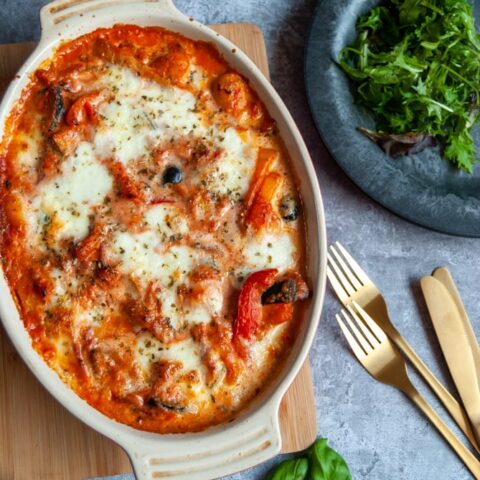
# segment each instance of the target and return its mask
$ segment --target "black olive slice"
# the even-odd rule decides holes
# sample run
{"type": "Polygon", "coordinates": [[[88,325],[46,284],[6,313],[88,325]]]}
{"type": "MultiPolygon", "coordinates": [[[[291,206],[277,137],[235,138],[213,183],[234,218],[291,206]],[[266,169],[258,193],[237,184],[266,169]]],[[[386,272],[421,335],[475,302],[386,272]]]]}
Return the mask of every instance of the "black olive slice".
{"type": "Polygon", "coordinates": [[[166,169],[163,176],[163,184],[178,184],[182,182],[183,180],[183,174],[180,168],[179,168],[175,166],[171,166],[166,169]]]}
{"type": "Polygon", "coordinates": [[[280,205],[280,212],[283,219],[288,222],[293,221],[297,219],[299,214],[299,205],[297,200],[292,194],[286,194],[282,199],[280,205]]]}

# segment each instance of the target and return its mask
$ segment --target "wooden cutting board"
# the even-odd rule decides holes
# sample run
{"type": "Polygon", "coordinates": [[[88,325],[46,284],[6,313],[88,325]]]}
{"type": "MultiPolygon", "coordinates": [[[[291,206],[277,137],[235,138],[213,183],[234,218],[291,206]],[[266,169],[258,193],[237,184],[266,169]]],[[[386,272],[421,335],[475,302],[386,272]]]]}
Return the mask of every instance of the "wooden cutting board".
{"type": "MultiPolygon", "coordinates": [[[[26,367],[14,349],[2,328],[0,326],[0,480],[81,480],[91,477],[130,472],[131,468],[126,454],[115,444],[76,419],[48,394],[26,367]]],[[[316,416],[310,367],[307,360],[282,402],[280,412],[284,453],[298,451],[310,445],[316,437],[316,416]]],[[[212,27],[229,39],[252,58],[267,77],[269,73],[267,57],[263,34],[259,28],[250,24],[225,24],[212,27]]],[[[31,43],[0,45],[0,94],[35,46],[31,43]]]]}

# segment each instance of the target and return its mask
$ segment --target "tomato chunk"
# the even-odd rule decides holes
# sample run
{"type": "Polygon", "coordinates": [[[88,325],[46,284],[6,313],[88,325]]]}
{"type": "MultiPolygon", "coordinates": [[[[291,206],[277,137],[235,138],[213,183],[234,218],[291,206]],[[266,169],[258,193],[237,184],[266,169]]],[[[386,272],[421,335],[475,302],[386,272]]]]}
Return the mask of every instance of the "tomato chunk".
{"type": "Polygon", "coordinates": [[[103,225],[96,223],[91,230],[87,237],[77,246],[76,251],[76,256],[80,261],[87,262],[91,262],[96,261],[100,259],[101,247],[104,240],[105,233],[103,225]]]}
{"type": "Polygon", "coordinates": [[[83,141],[86,136],[85,126],[72,126],[74,127],[63,126],[56,132],[52,136],[54,142],[62,154],[66,156],[71,155],[75,151],[79,144],[83,141]]]}
{"type": "Polygon", "coordinates": [[[103,95],[97,91],[93,93],[89,93],[79,98],[72,104],[67,113],[66,118],[66,123],[71,126],[84,124],[97,118],[96,110],[99,105],[104,99],[103,95]]]}
{"type": "Polygon", "coordinates": [[[130,175],[127,171],[124,166],[121,162],[116,162],[110,165],[110,170],[115,180],[118,189],[120,194],[124,197],[131,200],[139,202],[144,200],[144,195],[143,191],[140,186],[130,175]]]}
{"type": "Polygon", "coordinates": [[[190,68],[190,60],[187,54],[179,50],[173,51],[160,57],[152,63],[152,67],[156,69],[163,78],[169,79],[172,83],[181,85],[185,80],[190,68]]]}
{"type": "Polygon", "coordinates": [[[236,117],[240,116],[248,107],[249,93],[249,88],[247,83],[242,76],[234,72],[229,72],[219,77],[213,87],[213,96],[219,106],[227,112],[236,117]]]}

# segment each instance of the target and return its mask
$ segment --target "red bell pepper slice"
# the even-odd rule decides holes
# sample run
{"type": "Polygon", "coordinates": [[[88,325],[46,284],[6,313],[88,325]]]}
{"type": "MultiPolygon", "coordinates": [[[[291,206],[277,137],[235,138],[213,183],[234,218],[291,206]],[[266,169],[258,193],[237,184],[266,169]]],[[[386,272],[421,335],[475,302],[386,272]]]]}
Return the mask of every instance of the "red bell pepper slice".
{"type": "Polygon", "coordinates": [[[261,295],[263,291],[271,285],[278,272],[278,269],[269,269],[252,273],[246,280],[239,294],[237,313],[237,317],[233,326],[233,339],[240,337],[250,339],[257,329],[262,313],[261,295]]]}
{"type": "Polygon", "coordinates": [[[287,322],[292,320],[293,316],[293,303],[284,303],[282,304],[273,304],[263,305],[262,312],[262,323],[268,325],[279,325],[287,322]]]}

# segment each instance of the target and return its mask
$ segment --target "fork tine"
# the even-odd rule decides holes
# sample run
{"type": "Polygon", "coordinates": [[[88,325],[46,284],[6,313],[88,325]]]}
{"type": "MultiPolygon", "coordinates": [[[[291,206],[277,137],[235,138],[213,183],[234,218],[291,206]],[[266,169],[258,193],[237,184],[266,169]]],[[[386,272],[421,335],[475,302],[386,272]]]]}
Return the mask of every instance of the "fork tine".
{"type": "Polygon", "coordinates": [[[338,314],[336,314],[336,318],[343,333],[346,339],[357,358],[361,362],[366,356],[366,355],[359,345],[346,326],[338,314]]]}
{"type": "Polygon", "coordinates": [[[338,241],[334,243],[340,251],[358,278],[365,284],[369,283],[373,283],[362,268],[358,264],[342,245],[338,241]]]}
{"type": "Polygon", "coordinates": [[[356,291],[352,285],[346,277],[336,262],[331,256],[331,255],[327,253],[327,259],[328,263],[332,268],[342,286],[349,296],[353,295],[356,291]]]}
{"type": "Polygon", "coordinates": [[[342,309],[341,312],[343,316],[347,322],[350,328],[357,340],[360,344],[364,351],[367,355],[373,350],[372,347],[365,338],[365,336],[359,331],[357,327],[345,310],[342,309]]]}
{"type": "Polygon", "coordinates": [[[357,302],[353,301],[352,303],[355,307],[360,316],[361,316],[370,329],[380,342],[385,341],[387,338],[386,334],[383,331],[377,324],[357,302]]]}
{"type": "Polygon", "coordinates": [[[364,336],[368,341],[373,348],[379,344],[379,341],[366,326],[365,324],[360,318],[354,310],[351,305],[347,305],[347,309],[356,322],[359,327],[362,331],[364,336]]]}
{"type": "Polygon", "coordinates": [[[335,292],[339,298],[341,302],[341,303],[346,304],[349,300],[349,295],[337,279],[333,272],[332,271],[328,265],[327,268],[327,276],[335,292]]]}
{"type": "Polygon", "coordinates": [[[344,261],[337,251],[334,246],[331,245],[330,248],[331,251],[334,255],[337,261],[350,282],[353,286],[355,290],[359,290],[362,286],[362,285],[357,278],[355,274],[352,270],[344,261]]]}

